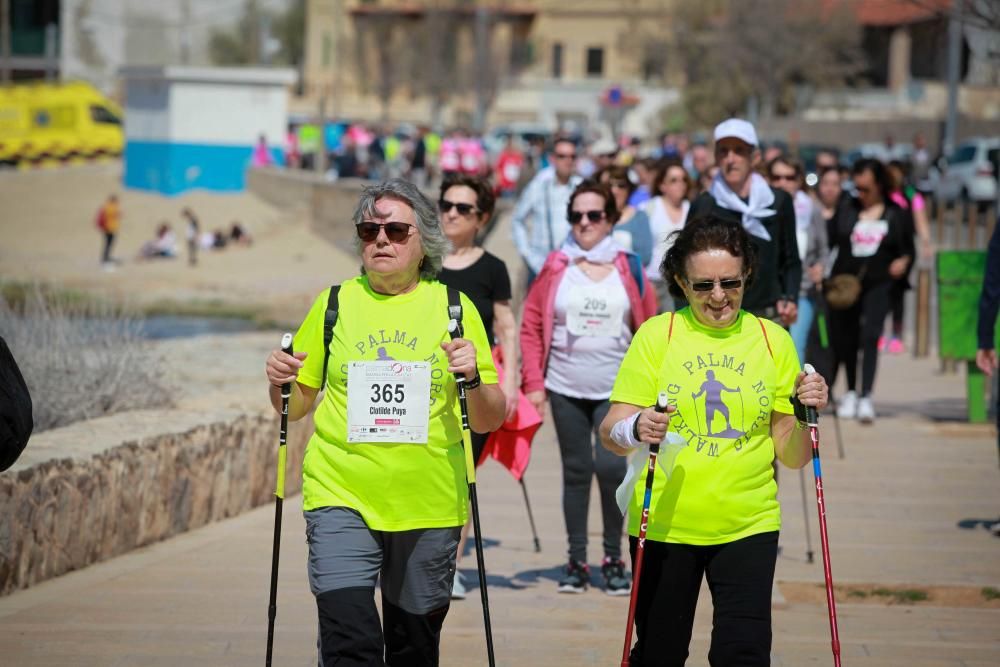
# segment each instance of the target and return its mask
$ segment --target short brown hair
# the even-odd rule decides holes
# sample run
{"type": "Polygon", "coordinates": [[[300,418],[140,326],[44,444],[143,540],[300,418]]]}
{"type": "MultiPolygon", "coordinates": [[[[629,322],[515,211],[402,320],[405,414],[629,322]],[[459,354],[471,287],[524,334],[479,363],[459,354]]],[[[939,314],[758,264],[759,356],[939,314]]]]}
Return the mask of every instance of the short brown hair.
{"type": "Polygon", "coordinates": [[[593,193],[601,196],[604,200],[604,212],[608,221],[613,225],[619,220],[620,216],[615,200],[610,188],[607,184],[601,183],[593,179],[586,179],[577,186],[570,197],[567,206],[567,220],[571,216],[573,203],[576,197],[585,193],[593,193]]]}
{"type": "Polygon", "coordinates": [[[672,234],[673,243],[665,255],[660,267],[662,277],[669,287],[670,294],[677,298],[684,298],[684,292],[674,279],[675,275],[686,278],[686,263],[689,257],[697,253],[716,249],[725,250],[735,257],[741,258],[747,286],[753,281],[756,270],[756,251],[749,235],[741,224],[722,219],[712,214],[705,214],[688,221],[682,229],[672,234]]]}
{"type": "Polygon", "coordinates": [[[482,215],[486,215],[488,220],[492,216],[495,206],[495,196],[492,186],[483,178],[457,173],[450,173],[445,176],[440,188],[439,200],[444,198],[445,193],[452,187],[461,186],[468,187],[476,193],[476,206],[482,215]]]}

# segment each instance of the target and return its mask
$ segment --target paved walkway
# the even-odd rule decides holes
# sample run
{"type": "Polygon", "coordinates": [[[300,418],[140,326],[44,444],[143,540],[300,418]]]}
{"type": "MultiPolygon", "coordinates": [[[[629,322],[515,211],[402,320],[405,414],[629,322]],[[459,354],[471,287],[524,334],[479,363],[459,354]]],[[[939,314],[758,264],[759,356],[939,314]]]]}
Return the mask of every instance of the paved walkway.
{"type": "MultiPolygon", "coordinates": [[[[837,583],[924,586],[1000,587],[1000,542],[983,527],[1000,515],[996,441],[990,428],[962,425],[963,376],[939,374],[935,362],[890,356],[883,360],[877,390],[882,415],[874,427],[843,424],[846,459],[837,459],[832,419],[823,420],[824,471],[834,576],[837,583]]],[[[153,667],[237,667],[264,662],[273,507],[268,506],[0,599],[0,666],[153,667]]],[[[539,432],[527,481],[544,550],[534,554],[520,488],[497,464],[487,464],[480,477],[480,492],[497,659],[499,666],[618,665],[628,599],[610,598],[595,588],[580,596],[557,595],[554,583],[566,554],[558,454],[550,424],[539,432]]],[[[989,608],[860,604],[842,597],[838,603],[845,666],[984,667],[1000,664],[1000,602],[989,608]]],[[[297,497],[285,504],[275,666],[315,666],[315,617],[305,575],[304,526],[297,497]]],[[[774,611],[773,665],[832,665],[825,603],[792,603],[774,611]]],[[[803,507],[796,472],[784,470],[779,490],[785,519],[777,575],[779,586],[802,582],[823,583],[810,472],[806,509],[818,562],[806,564],[803,507]]],[[[486,665],[480,606],[474,586],[467,601],[454,603],[444,628],[442,666],[486,665]]],[[[689,665],[705,665],[711,626],[711,599],[705,590],[697,615],[689,665]]],[[[598,566],[601,529],[595,494],[591,504],[591,565],[598,566]]],[[[491,249],[515,266],[506,233],[491,236],[491,249]]],[[[461,566],[468,582],[475,583],[475,558],[470,554],[461,566]]]]}

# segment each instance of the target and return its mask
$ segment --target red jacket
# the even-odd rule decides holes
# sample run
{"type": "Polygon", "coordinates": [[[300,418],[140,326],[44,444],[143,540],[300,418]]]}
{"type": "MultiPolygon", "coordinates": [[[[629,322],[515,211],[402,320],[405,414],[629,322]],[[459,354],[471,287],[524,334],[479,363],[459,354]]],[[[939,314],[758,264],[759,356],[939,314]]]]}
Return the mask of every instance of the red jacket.
{"type": "MultiPolygon", "coordinates": [[[[558,250],[549,254],[540,272],[533,283],[525,300],[520,336],[522,363],[522,388],[525,393],[544,390],[544,382],[554,327],[554,304],[558,288],[569,264],[569,257],[558,250]]],[[[657,313],[658,304],[655,291],[644,272],[640,269],[642,284],[642,296],[629,264],[628,253],[620,251],[614,261],[630,303],[633,333],[648,319],[657,313]]]]}

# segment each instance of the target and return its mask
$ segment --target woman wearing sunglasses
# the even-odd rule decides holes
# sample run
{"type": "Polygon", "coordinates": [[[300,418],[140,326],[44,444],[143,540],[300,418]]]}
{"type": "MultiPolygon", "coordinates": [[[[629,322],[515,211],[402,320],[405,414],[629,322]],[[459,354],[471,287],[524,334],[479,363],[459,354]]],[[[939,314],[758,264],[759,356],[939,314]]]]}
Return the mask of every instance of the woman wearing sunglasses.
{"type": "Polygon", "coordinates": [[[628,205],[628,200],[638,187],[630,180],[627,167],[616,165],[602,169],[595,174],[595,179],[609,187],[615,200],[616,207],[620,213],[620,217],[613,230],[612,237],[623,249],[636,253],[644,266],[648,264],[653,250],[653,241],[648,218],[643,210],[628,205]]]}
{"type": "MultiPolygon", "coordinates": [[[[483,179],[472,176],[451,174],[442,182],[438,204],[442,230],[451,243],[451,252],[443,259],[443,267],[438,277],[439,281],[460,291],[471,299],[481,317],[491,344],[500,348],[494,351],[494,363],[502,362],[502,387],[506,400],[505,421],[513,418],[517,409],[519,393],[516,368],[516,321],[510,304],[511,284],[507,267],[503,261],[476,244],[477,235],[485,226],[493,214],[495,202],[492,186],[483,179]]],[[[452,594],[452,599],[465,599],[466,591],[462,577],[457,567],[463,553],[469,527],[466,522],[459,545],[452,594]]],[[[473,432],[472,437],[474,460],[479,462],[490,434],[473,432]]]]}
{"type": "Polygon", "coordinates": [[[636,256],[621,249],[610,236],[619,214],[609,187],[589,179],[578,185],[570,196],[567,214],[572,230],[560,249],[550,253],[526,298],[521,330],[522,386],[530,402],[544,415],[546,398],[550,403],[560,449],[563,472],[563,508],[569,543],[569,561],[559,585],[559,592],[582,593],[591,582],[587,558],[587,519],[592,479],[597,475],[604,529],[602,573],[607,594],[627,596],[631,585],[621,558],[622,516],[615,500],[615,490],[625,472],[625,462],[604,451],[596,442],[596,428],[606,413],[615,373],[636,328],[656,312],[656,296],[636,256]]]}
{"type": "Polygon", "coordinates": [[[329,289],[319,295],[294,338],[294,356],[275,349],[265,365],[273,407],[281,409],[280,385],[292,383],[288,417],[296,421],[309,413],[326,379],[326,390],[314,415],[315,431],[307,446],[303,466],[303,502],[309,548],[308,576],[318,606],[320,664],[438,664],[439,634],[449,606],[458,540],[467,516],[467,487],[455,374],[465,375],[471,430],[485,433],[501,426],[506,405],[490,354],[489,341],[475,305],[462,294],[464,338],[450,340],[448,289],[435,280],[449,246],[433,203],[412,184],[395,179],[365,189],[354,215],[362,274],[339,285],[339,307],[325,377],[323,339],[329,289]],[[374,599],[376,580],[381,584],[383,617],[381,625],[374,599]]]}
{"type": "Polygon", "coordinates": [[[647,444],[661,442],[669,429],[675,443],[684,447],[662,450],[654,477],[635,620],[637,642],[632,650],[630,665],[683,665],[687,657],[694,614],[703,577],[707,577],[714,609],[710,659],[711,665],[770,665],[771,596],[781,518],[772,464],[775,458],[790,468],[802,468],[811,458],[811,446],[803,409],[793,406],[792,395],[805,405],[824,408],[828,391],[820,374],[802,374],[791,336],[779,325],[740,309],[747,284],[754,276],[757,253],[743,225],[710,215],[691,219],[675,236],[660,268],[675,297],[683,297],[689,306],[650,319],[637,331],[619,369],[611,397],[611,407],[600,427],[601,442],[609,451],[624,457],[634,453],[632,464],[640,482],[627,497],[631,554],[634,561],[644,492],[647,444]],[[668,411],[664,415],[651,408],[662,391],[668,395],[668,411]]]}
{"type": "Polygon", "coordinates": [[[654,197],[647,202],[644,209],[648,216],[650,228],[654,241],[654,250],[647,266],[647,272],[656,289],[661,312],[674,310],[675,304],[669,292],[669,282],[660,279],[659,268],[665,254],[670,246],[673,233],[684,226],[690,207],[689,195],[693,186],[691,179],[682,163],[676,160],[667,160],[657,170],[652,183],[652,190],[654,197]]]}
{"type": "Polygon", "coordinates": [[[852,168],[852,178],[857,196],[839,207],[833,222],[830,243],[837,253],[832,268],[833,280],[840,276],[853,276],[860,288],[851,301],[837,304],[830,298],[830,332],[836,360],[833,382],[840,364],[844,364],[848,390],[839,401],[838,416],[847,419],[857,418],[863,424],[873,424],[876,414],[871,396],[877,371],[878,343],[890,305],[890,293],[894,281],[906,275],[915,253],[913,227],[909,212],[901,208],[891,200],[892,182],[886,167],[878,160],[865,158],[856,162],[852,168]],[[860,395],[857,382],[858,353],[862,354],[860,395]]]}

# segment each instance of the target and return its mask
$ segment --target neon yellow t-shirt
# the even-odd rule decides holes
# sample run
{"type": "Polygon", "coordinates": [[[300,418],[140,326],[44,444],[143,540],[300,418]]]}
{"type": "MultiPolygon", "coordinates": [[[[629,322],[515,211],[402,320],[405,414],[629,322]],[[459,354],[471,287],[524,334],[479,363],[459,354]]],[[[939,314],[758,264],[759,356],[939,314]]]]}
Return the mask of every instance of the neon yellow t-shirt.
{"type": "MultiPolygon", "coordinates": [[[[423,281],[411,292],[390,297],[372,292],[364,275],[343,283],[339,293],[339,314],[330,348],[327,386],[314,418],[316,429],[307,446],[303,467],[303,509],[342,505],[357,510],[372,530],[395,531],[463,525],[467,517],[467,488],[460,413],[455,382],[440,344],[449,340],[447,288],[436,281],[423,281]],[[427,444],[347,443],[347,382],[349,361],[401,360],[430,362],[430,407],[427,444]]],[[[310,388],[320,388],[323,362],[323,324],[330,289],[319,294],[294,338],[294,350],[309,352],[297,380],[310,388]]],[[[483,384],[496,384],[497,377],[484,327],[473,303],[462,294],[464,336],[476,346],[477,362],[483,384]]]]}
{"type": "MultiPolygon", "coordinates": [[[[773,474],[774,444],[770,434],[771,411],[792,415],[791,397],[799,361],[790,335],[778,325],[741,311],[735,323],[723,330],[702,326],[687,307],[677,312],[670,335],[671,313],[664,313],[645,322],[636,333],[620,367],[610,401],[647,407],[655,404],[658,392],[665,390],[678,411],[672,414],[669,428],[689,443],[678,455],[669,483],[661,471],[655,473],[647,538],[655,541],[701,545],[721,544],[780,528],[780,513],[773,474]]],[[[644,488],[640,482],[630,503],[629,534],[638,535],[644,488]]]]}

